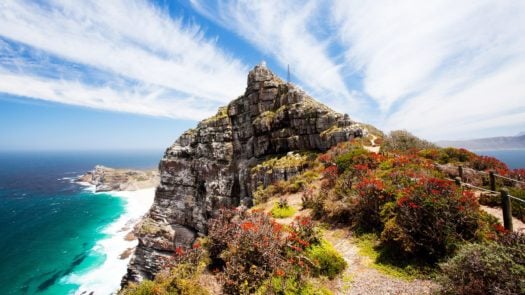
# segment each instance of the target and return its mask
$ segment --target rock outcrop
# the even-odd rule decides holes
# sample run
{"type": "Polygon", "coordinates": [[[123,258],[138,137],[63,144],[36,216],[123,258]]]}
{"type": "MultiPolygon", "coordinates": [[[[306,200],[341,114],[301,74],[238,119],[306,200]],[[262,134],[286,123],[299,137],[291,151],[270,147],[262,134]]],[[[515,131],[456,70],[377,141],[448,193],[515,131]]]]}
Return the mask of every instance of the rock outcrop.
{"type": "Polygon", "coordinates": [[[159,174],[157,170],[141,170],[119,169],[115,169],[99,165],[97,165],[94,170],[88,172],[76,179],[76,181],[90,184],[95,186],[95,192],[116,191],[132,191],[145,188],[154,187],[159,184],[159,174]]]}
{"type": "Polygon", "coordinates": [[[284,82],[262,64],[255,67],[248,75],[248,83],[245,93],[225,107],[220,108],[216,115],[200,122],[196,128],[185,131],[174,144],[167,149],[159,165],[161,181],[156,191],[155,201],[142,225],[137,231],[139,244],[129,266],[127,275],[123,278],[123,284],[152,277],[161,269],[166,257],[171,256],[177,246],[184,245],[191,245],[195,238],[207,234],[207,220],[214,216],[218,208],[226,206],[251,205],[254,182],[251,173],[251,169],[272,155],[281,155],[291,151],[302,151],[306,150],[323,151],[340,142],[349,140],[366,132],[359,124],[350,120],[347,115],[340,114],[314,100],[296,86],[284,82]]]}

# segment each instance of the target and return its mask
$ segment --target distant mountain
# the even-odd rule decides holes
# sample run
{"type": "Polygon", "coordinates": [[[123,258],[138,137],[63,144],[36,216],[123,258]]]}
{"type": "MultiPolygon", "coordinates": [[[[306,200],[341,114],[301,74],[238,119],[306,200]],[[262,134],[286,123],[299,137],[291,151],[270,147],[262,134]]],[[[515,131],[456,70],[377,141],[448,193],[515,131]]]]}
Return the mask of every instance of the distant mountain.
{"type": "Polygon", "coordinates": [[[446,147],[451,147],[464,148],[474,150],[488,150],[511,149],[525,149],[525,132],[520,132],[517,136],[497,137],[485,138],[466,140],[459,140],[455,141],[449,140],[440,141],[436,142],[439,146],[446,147]]]}

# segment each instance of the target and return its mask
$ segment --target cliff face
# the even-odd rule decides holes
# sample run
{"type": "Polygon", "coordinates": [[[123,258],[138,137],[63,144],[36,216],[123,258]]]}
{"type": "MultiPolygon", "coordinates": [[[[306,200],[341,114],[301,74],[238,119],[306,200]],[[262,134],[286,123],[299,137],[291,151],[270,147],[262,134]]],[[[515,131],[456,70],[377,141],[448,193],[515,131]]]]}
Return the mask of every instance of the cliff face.
{"type": "Polygon", "coordinates": [[[249,170],[268,156],[296,150],[325,150],[338,143],[362,135],[361,126],[351,120],[345,115],[340,114],[317,102],[296,87],[281,80],[263,65],[258,65],[249,74],[247,87],[244,95],[231,102],[227,107],[220,108],[216,115],[200,122],[196,128],[187,131],[167,150],[159,165],[161,181],[156,191],[155,201],[142,225],[137,230],[139,243],[123,282],[138,281],[144,278],[152,278],[160,269],[165,258],[171,256],[177,246],[191,244],[197,236],[207,234],[207,220],[213,216],[218,208],[226,206],[251,205],[254,182],[249,170]]]}

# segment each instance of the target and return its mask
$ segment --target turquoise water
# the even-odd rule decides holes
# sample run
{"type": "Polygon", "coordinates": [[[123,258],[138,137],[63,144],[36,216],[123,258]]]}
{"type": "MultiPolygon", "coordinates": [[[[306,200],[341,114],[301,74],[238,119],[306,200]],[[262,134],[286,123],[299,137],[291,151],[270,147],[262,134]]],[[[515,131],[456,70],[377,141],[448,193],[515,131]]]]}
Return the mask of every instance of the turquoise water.
{"type": "Polygon", "coordinates": [[[479,150],[481,151],[476,151],[477,154],[491,156],[495,157],[504,162],[512,169],[519,168],[525,168],[525,150],[495,150],[491,151],[489,150],[483,151],[479,150]]]}
{"type": "Polygon", "coordinates": [[[71,182],[71,178],[90,169],[96,164],[103,164],[116,167],[150,168],[156,165],[160,156],[159,152],[125,153],[53,153],[39,154],[17,153],[0,153],[0,294],[67,294],[75,291],[79,286],[67,282],[64,278],[71,273],[79,275],[102,264],[105,260],[105,254],[93,250],[94,245],[106,235],[101,231],[123,213],[125,204],[122,199],[106,194],[94,194],[82,187],[71,182]]]}

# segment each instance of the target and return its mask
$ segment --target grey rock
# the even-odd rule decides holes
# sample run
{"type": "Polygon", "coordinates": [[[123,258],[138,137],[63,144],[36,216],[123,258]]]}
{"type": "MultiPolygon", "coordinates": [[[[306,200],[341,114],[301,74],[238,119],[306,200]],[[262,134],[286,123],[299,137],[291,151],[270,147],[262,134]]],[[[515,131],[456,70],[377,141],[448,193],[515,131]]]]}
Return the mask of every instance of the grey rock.
{"type": "Polygon", "coordinates": [[[138,229],[139,244],[129,266],[127,275],[123,278],[123,284],[148,278],[153,278],[162,266],[160,262],[171,254],[176,246],[190,246],[195,238],[207,234],[207,222],[221,207],[246,205],[252,205],[252,193],[257,183],[267,184],[277,180],[290,178],[300,172],[301,167],[284,169],[267,173],[263,171],[253,176],[250,169],[270,156],[297,150],[323,151],[340,142],[352,139],[361,126],[348,117],[336,112],[316,101],[294,85],[284,82],[270,71],[265,65],[258,65],[248,74],[248,84],[243,95],[229,103],[227,107],[220,108],[218,114],[200,122],[195,129],[191,129],[182,134],[171,147],[167,149],[159,164],[160,176],[160,183],[157,188],[154,203],[146,217],[155,229],[154,234],[138,229]]]}

